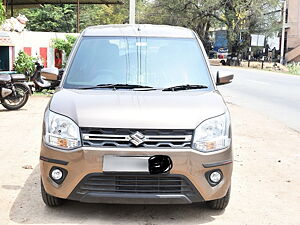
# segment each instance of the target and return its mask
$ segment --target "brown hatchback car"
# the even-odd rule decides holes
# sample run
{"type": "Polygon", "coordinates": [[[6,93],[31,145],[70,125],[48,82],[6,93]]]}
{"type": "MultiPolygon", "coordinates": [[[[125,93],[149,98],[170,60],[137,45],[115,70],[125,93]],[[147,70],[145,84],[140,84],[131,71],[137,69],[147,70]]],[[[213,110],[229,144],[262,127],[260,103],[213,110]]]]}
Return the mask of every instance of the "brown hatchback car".
{"type": "MultiPolygon", "coordinates": [[[[42,198],[47,206],[59,206],[67,199],[93,203],[150,204],[186,204],[204,202],[213,209],[224,209],[229,202],[232,170],[231,127],[229,112],[222,97],[215,86],[230,83],[234,75],[212,77],[203,45],[195,33],[187,28],[153,25],[110,25],[86,28],[80,36],[72,51],[58,90],[53,96],[45,111],[40,159],[42,198]]],[[[41,74],[49,80],[58,80],[57,69],[46,68],[41,74]]]]}

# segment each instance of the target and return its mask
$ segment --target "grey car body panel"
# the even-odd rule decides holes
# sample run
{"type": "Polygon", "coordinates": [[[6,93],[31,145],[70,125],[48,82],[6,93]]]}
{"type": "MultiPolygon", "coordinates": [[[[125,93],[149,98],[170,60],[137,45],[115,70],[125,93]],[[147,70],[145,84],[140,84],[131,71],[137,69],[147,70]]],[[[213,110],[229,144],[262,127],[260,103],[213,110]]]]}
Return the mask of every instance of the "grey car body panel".
{"type": "Polygon", "coordinates": [[[117,25],[107,25],[95,26],[88,28],[83,32],[83,36],[127,36],[150,37],[163,37],[184,38],[194,38],[193,32],[189,29],[181,27],[177,27],[164,25],[128,25],[130,24],[121,25],[115,24],[117,25]]]}
{"type": "Polygon", "coordinates": [[[220,94],[215,91],[190,91],[164,92],[160,90],[154,91],[136,91],[120,90],[114,91],[110,89],[86,90],[82,90],[62,89],[54,95],[50,104],[50,110],[57,113],[68,116],[77,123],[79,127],[123,128],[163,129],[195,129],[203,120],[223,114],[227,109],[220,94]]]}

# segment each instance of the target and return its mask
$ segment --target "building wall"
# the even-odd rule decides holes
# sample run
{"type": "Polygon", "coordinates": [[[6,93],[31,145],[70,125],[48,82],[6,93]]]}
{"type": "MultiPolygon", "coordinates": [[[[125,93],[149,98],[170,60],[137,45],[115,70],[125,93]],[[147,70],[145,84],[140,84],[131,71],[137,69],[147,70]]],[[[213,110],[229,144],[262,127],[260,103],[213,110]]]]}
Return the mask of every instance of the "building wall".
{"type": "MultiPolygon", "coordinates": [[[[9,32],[9,35],[14,45],[14,56],[16,57],[19,51],[21,50],[34,57],[41,57],[41,55],[47,56],[42,58],[47,58],[47,61],[45,61],[44,65],[48,67],[53,67],[55,63],[54,59],[55,55],[54,54],[54,50],[51,46],[52,41],[51,40],[55,38],[64,38],[68,34],[66,33],[43,32],[35,32],[25,31],[20,33],[16,32],[9,32]]],[[[74,34],[69,34],[77,36],[79,34],[72,33],[74,34]]]]}
{"type": "Polygon", "coordinates": [[[300,45],[300,0],[288,0],[287,3],[288,14],[287,25],[288,26],[287,33],[287,49],[288,51],[300,45]]]}

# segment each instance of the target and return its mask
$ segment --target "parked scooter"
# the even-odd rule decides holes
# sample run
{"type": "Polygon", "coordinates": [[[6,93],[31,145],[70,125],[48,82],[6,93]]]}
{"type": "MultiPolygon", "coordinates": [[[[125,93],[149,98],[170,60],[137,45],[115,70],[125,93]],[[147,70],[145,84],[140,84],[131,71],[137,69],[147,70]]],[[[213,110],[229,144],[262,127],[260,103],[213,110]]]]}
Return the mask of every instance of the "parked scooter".
{"type": "Polygon", "coordinates": [[[0,101],[1,103],[6,109],[11,110],[15,110],[19,109],[25,105],[28,100],[29,96],[31,93],[31,91],[28,85],[25,81],[26,81],[26,79],[25,75],[21,74],[0,74],[0,101]]]}
{"type": "MultiPolygon", "coordinates": [[[[43,90],[44,89],[50,90],[54,90],[59,84],[59,81],[51,82],[48,81],[44,79],[41,75],[41,71],[43,68],[43,67],[42,63],[37,61],[35,64],[36,66],[36,68],[34,72],[30,77],[30,79],[34,84],[35,91],[39,92],[43,90]]],[[[64,70],[60,70],[59,72],[61,76],[64,70]]]]}

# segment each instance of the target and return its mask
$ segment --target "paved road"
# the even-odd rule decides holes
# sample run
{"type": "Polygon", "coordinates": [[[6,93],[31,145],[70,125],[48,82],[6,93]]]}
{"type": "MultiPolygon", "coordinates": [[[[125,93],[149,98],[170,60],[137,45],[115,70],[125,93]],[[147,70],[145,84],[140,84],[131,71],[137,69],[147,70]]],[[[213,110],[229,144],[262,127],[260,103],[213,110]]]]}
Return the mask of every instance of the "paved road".
{"type": "Polygon", "coordinates": [[[233,72],[235,76],[233,83],[228,85],[220,86],[219,89],[226,99],[226,100],[249,109],[253,109],[281,122],[282,122],[289,127],[300,132],[300,76],[287,75],[278,73],[262,71],[251,69],[224,67],[213,67],[213,71],[220,70],[227,72],[233,72]]]}

